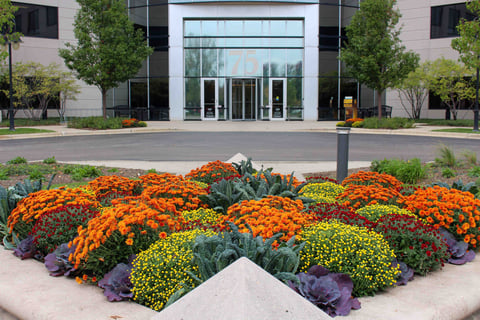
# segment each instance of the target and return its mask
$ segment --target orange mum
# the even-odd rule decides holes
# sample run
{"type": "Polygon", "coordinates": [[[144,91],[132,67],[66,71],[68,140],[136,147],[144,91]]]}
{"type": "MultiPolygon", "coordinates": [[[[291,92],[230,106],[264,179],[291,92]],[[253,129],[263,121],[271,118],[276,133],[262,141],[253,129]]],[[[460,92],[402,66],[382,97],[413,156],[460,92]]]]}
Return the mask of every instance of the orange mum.
{"type": "Polygon", "coordinates": [[[346,188],[344,192],[337,197],[338,201],[344,205],[353,207],[355,210],[368,205],[377,204],[396,204],[397,199],[403,198],[402,196],[396,189],[392,188],[386,188],[376,184],[374,185],[359,185],[351,184],[346,188]]]}
{"type": "Polygon", "coordinates": [[[408,210],[412,211],[420,217],[425,219],[436,228],[444,227],[448,229],[455,235],[458,240],[463,240],[471,245],[475,249],[477,242],[476,237],[480,235],[479,227],[477,222],[480,218],[480,199],[475,198],[473,194],[455,189],[448,189],[443,187],[435,186],[429,188],[416,190],[413,194],[397,201],[401,204],[408,210]]]}
{"type": "Polygon", "coordinates": [[[97,178],[93,180],[88,183],[88,189],[92,191],[96,196],[97,200],[101,202],[103,206],[110,205],[112,199],[120,197],[138,195],[141,191],[141,182],[137,180],[133,180],[125,177],[113,175],[111,176],[102,176],[97,178]]]}
{"type": "Polygon", "coordinates": [[[399,190],[402,184],[399,180],[392,176],[387,174],[382,174],[375,172],[358,171],[360,172],[352,174],[343,180],[342,185],[346,187],[352,185],[371,185],[376,184],[385,188],[389,188],[399,190]]]}
{"type": "Polygon", "coordinates": [[[289,198],[285,198],[276,196],[269,196],[260,200],[245,200],[240,203],[235,204],[229,207],[227,213],[225,220],[231,221],[238,226],[241,232],[248,232],[247,223],[252,229],[254,236],[260,235],[265,238],[269,238],[282,231],[283,235],[280,239],[287,242],[292,236],[296,235],[305,224],[309,221],[308,214],[303,213],[303,203],[299,200],[293,200],[289,198]]]}
{"type": "Polygon", "coordinates": [[[210,162],[203,166],[199,168],[190,171],[185,177],[191,179],[207,183],[211,183],[215,180],[220,178],[227,177],[233,175],[238,174],[237,170],[233,166],[232,164],[223,162],[218,160],[216,161],[210,162]]]}
{"type": "Polygon", "coordinates": [[[43,190],[33,193],[19,202],[8,218],[7,222],[7,226],[10,233],[17,232],[21,238],[26,237],[37,220],[44,214],[58,209],[66,205],[78,205],[95,208],[99,206],[93,195],[79,188],[71,189],[67,188],[58,188],[60,189],[43,190]]]}

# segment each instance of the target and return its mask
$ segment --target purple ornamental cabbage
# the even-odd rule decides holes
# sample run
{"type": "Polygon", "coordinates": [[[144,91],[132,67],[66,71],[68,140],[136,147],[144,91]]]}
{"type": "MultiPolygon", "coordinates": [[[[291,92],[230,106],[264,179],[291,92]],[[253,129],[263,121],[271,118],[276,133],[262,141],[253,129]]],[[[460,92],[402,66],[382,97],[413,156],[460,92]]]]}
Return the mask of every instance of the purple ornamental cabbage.
{"type": "Polygon", "coordinates": [[[343,316],[348,315],[351,309],[360,309],[360,303],[357,298],[352,297],[353,283],[349,275],[338,273],[330,273],[328,269],[318,265],[310,267],[307,273],[301,273],[297,274],[300,284],[297,285],[289,281],[289,286],[298,293],[321,309],[333,318],[338,315],[343,316]]]}
{"type": "Polygon", "coordinates": [[[400,274],[395,284],[397,286],[405,285],[414,278],[414,270],[404,263],[404,262],[394,259],[393,264],[392,262],[393,267],[397,267],[397,263],[399,266],[400,274]]]}
{"type": "Polygon", "coordinates": [[[44,261],[45,266],[48,270],[50,272],[50,276],[63,276],[61,275],[69,276],[76,271],[73,266],[68,259],[70,255],[74,253],[76,246],[74,245],[70,248],[68,247],[68,243],[64,243],[59,246],[54,252],[48,254],[45,258],[45,263],[44,261]]]}
{"type": "Polygon", "coordinates": [[[133,293],[130,291],[133,289],[133,285],[130,280],[130,277],[132,269],[132,265],[131,261],[128,265],[124,263],[120,263],[104,276],[104,278],[98,282],[98,286],[104,290],[104,294],[110,302],[117,301],[127,300],[133,298],[133,293]]]}
{"type": "Polygon", "coordinates": [[[29,236],[21,241],[20,242],[18,246],[13,250],[13,254],[23,260],[35,257],[37,251],[34,244],[34,240],[33,236],[29,235],[29,236]]]}
{"type": "Polygon", "coordinates": [[[444,227],[439,229],[441,235],[443,239],[446,243],[448,247],[448,251],[451,253],[451,257],[447,261],[448,263],[457,265],[461,265],[471,261],[475,258],[475,252],[472,250],[468,250],[468,243],[461,241],[457,241],[453,235],[448,231],[444,227]]]}

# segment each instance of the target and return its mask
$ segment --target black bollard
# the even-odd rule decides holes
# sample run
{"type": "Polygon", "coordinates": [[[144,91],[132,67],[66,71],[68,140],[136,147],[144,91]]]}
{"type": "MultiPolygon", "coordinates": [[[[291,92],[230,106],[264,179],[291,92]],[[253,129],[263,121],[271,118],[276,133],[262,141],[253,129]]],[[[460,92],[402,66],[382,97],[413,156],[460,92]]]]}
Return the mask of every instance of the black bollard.
{"type": "Polygon", "coordinates": [[[336,176],[339,183],[340,183],[347,177],[348,173],[348,164],[349,142],[349,138],[350,128],[346,127],[340,127],[336,129],[337,135],[337,174],[336,176]]]}

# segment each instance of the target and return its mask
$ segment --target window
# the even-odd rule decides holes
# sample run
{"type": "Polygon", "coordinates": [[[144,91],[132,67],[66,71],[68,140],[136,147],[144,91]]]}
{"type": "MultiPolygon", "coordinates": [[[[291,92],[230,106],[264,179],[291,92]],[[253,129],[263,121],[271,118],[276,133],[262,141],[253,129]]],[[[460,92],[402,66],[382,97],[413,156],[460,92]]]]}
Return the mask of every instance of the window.
{"type": "Polygon", "coordinates": [[[28,13],[28,25],[27,32],[30,34],[36,34],[39,30],[39,14],[38,10],[34,10],[28,13]]]}
{"type": "Polygon", "coordinates": [[[432,39],[436,38],[453,37],[459,36],[456,28],[462,18],[471,21],[476,17],[467,10],[465,3],[460,3],[448,5],[431,7],[431,37],[432,39]]]}
{"type": "Polygon", "coordinates": [[[13,2],[11,3],[19,9],[15,12],[16,25],[17,31],[22,33],[27,37],[34,37],[58,39],[58,7],[36,5],[17,2],[13,2]]]}

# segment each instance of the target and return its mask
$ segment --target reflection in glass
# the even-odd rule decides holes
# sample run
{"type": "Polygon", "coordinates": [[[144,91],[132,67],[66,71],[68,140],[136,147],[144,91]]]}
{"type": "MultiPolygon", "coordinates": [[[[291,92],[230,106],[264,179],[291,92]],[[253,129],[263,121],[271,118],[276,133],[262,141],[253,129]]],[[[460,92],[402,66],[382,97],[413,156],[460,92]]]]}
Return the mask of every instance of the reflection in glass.
{"type": "Polygon", "coordinates": [[[204,101],[203,102],[204,107],[203,114],[204,118],[215,118],[216,114],[216,103],[215,99],[216,89],[215,80],[209,80],[211,79],[207,80],[204,80],[203,87],[204,92],[203,97],[204,101]]]}
{"type": "Polygon", "coordinates": [[[263,21],[259,20],[246,20],[244,26],[244,35],[247,36],[257,36],[262,35],[262,25],[263,21]]]}
{"type": "Polygon", "coordinates": [[[272,49],[270,50],[271,72],[271,76],[274,77],[284,77],[285,75],[285,56],[286,50],[284,49],[272,49]]]}
{"type": "Polygon", "coordinates": [[[286,35],[289,36],[302,36],[304,35],[303,24],[303,20],[288,20],[286,29],[287,30],[286,35]]]}
{"type": "Polygon", "coordinates": [[[185,76],[200,76],[200,49],[185,49],[185,76]]]}
{"type": "Polygon", "coordinates": [[[302,64],[303,60],[303,49],[290,49],[288,50],[287,51],[287,76],[302,76],[303,72],[303,68],[302,64]]]}
{"type": "Polygon", "coordinates": [[[185,20],[184,33],[187,36],[200,36],[200,21],[196,20],[185,20]]]}
{"type": "Polygon", "coordinates": [[[205,36],[217,36],[217,21],[205,20],[206,21],[202,21],[202,35],[205,36]]]}
{"type": "Polygon", "coordinates": [[[283,118],[284,116],[284,80],[272,80],[272,118],[283,118]]]}
{"type": "Polygon", "coordinates": [[[216,76],[217,74],[217,50],[213,49],[203,49],[202,52],[202,76],[207,77],[216,76]]]}
{"type": "Polygon", "coordinates": [[[243,21],[239,20],[226,20],[225,23],[225,35],[228,36],[241,36],[243,33],[243,21]]]}
{"type": "Polygon", "coordinates": [[[271,20],[270,23],[270,35],[273,36],[285,36],[286,32],[286,21],[282,20],[271,20]]]}

